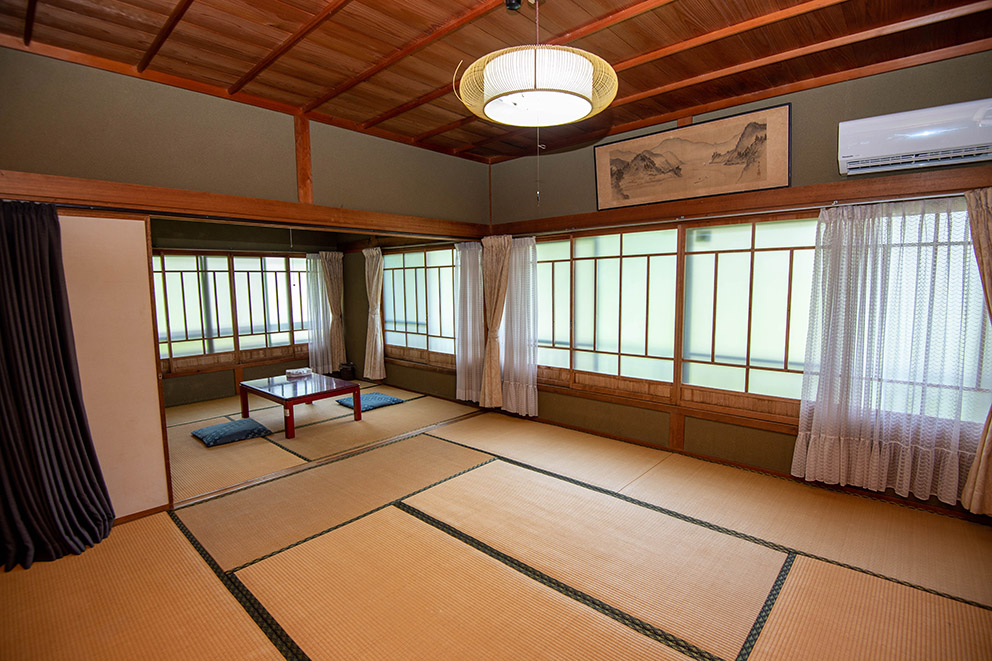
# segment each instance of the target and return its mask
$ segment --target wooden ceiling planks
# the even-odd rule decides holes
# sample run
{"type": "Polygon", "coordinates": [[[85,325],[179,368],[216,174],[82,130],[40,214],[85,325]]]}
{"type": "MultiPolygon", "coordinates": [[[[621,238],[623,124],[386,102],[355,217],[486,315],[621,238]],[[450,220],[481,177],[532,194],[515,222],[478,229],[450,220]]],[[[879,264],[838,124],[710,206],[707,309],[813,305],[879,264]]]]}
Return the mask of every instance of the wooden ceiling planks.
{"type": "MultiPolygon", "coordinates": [[[[0,3],[0,43],[9,47],[13,37],[29,52],[37,52],[296,114],[322,122],[488,163],[533,152],[533,132],[479,121],[452,94],[451,78],[456,69],[493,50],[534,41],[534,7],[525,1],[520,12],[506,11],[498,0],[210,0],[27,0],[0,3]]],[[[711,109],[960,54],[992,49],[992,0],[751,0],[739,4],[710,0],[628,0],[622,4],[608,0],[549,0],[540,6],[542,42],[574,45],[602,55],[617,68],[621,91],[613,106],[597,118],[572,126],[544,130],[549,148],[696,114],[711,109]]]]}

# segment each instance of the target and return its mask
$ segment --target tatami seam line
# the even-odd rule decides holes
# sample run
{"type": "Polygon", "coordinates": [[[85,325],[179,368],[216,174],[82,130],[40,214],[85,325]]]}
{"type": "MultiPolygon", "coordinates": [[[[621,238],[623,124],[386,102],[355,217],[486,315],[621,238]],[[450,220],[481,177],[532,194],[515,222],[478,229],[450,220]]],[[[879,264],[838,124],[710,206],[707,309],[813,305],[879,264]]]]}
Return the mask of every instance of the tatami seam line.
{"type": "Polygon", "coordinates": [[[472,471],[496,460],[494,456],[473,466],[453,474],[398,498],[360,514],[350,519],[296,541],[286,546],[249,561],[227,571],[232,574],[280,553],[300,545],[366,517],[401,501],[414,496],[436,486],[472,471]]]}
{"type": "Polygon", "coordinates": [[[591,608],[633,630],[696,660],[707,661],[722,661],[721,657],[708,652],[689,642],[569,585],[511,556],[404,502],[396,502],[395,507],[483,553],[526,576],[586,606],[591,608]]]}
{"type": "Polygon", "coordinates": [[[544,469],[488,451],[430,434],[427,435],[465,448],[487,453],[506,463],[557,479],[625,501],[689,523],[760,545],[783,553],[806,557],[882,579],[982,609],[992,611],[992,606],[916,584],[859,567],[790,547],[700,519],[644,501],[639,500],[618,492],[544,469]]]}
{"type": "Polygon", "coordinates": [[[796,557],[795,553],[790,552],[787,556],[779,573],[752,627],[747,636],[737,657],[737,661],[747,661],[756,643],[786,580],[796,557]]]}
{"type": "MultiPolygon", "coordinates": [[[[283,475],[267,480],[247,485],[241,488],[226,492],[222,494],[186,505],[176,506],[173,510],[180,510],[210,502],[282,479],[288,478],[301,473],[345,460],[421,435],[440,438],[427,433],[427,431],[455,422],[479,415],[482,411],[473,411],[461,416],[429,425],[388,438],[370,442],[341,451],[347,455],[326,460],[322,458],[307,460],[307,464],[299,466],[294,472],[283,475]]],[[[478,452],[475,448],[469,448],[478,452]]]]}
{"type": "Polygon", "coordinates": [[[173,511],[167,512],[173,522],[183,534],[224,586],[283,656],[290,661],[308,661],[309,657],[249,590],[237,577],[222,570],[213,558],[173,511]]]}

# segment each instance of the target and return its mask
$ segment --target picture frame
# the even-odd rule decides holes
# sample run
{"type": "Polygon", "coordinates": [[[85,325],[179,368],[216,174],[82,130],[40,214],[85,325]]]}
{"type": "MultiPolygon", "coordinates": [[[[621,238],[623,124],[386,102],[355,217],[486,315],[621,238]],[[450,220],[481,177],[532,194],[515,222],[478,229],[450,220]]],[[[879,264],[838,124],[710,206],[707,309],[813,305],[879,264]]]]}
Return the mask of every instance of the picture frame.
{"type": "Polygon", "coordinates": [[[597,205],[599,210],[748,191],[788,187],[791,181],[791,103],[677,128],[600,146],[594,148],[597,194],[597,205]]]}

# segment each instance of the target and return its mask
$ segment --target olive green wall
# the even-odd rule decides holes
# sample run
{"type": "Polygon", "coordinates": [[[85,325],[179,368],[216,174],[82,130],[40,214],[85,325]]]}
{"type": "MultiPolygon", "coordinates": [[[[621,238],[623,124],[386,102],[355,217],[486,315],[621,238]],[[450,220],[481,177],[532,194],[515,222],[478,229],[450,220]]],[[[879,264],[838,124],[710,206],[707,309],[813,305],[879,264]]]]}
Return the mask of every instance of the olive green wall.
{"type": "MultiPolygon", "coordinates": [[[[792,186],[799,186],[844,180],[837,167],[837,122],[853,119],[984,98],[992,96],[992,51],[972,55],[802,91],[694,117],[696,123],[786,103],[792,104],[792,137],[791,160],[792,186]]],[[[535,197],[536,157],[521,158],[494,165],[492,169],[493,189],[493,223],[501,223],[597,211],[593,144],[540,156],[541,200],[539,206],[535,197]]],[[[596,144],[605,144],[674,128],[674,122],[603,139],[596,144]]]]}
{"type": "Polygon", "coordinates": [[[685,422],[684,450],[688,452],[783,473],[790,473],[793,452],[796,436],[696,418],[686,417],[685,422]]]}
{"type": "Polygon", "coordinates": [[[445,219],[465,222],[488,223],[488,166],[482,164],[311,121],[311,153],[314,187],[314,202],[320,205],[445,219]]]}
{"type": "Polygon", "coordinates": [[[294,129],[291,116],[143,80],[0,47],[0,169],[41,173],[290,201],[296,201],[294,129]]]}

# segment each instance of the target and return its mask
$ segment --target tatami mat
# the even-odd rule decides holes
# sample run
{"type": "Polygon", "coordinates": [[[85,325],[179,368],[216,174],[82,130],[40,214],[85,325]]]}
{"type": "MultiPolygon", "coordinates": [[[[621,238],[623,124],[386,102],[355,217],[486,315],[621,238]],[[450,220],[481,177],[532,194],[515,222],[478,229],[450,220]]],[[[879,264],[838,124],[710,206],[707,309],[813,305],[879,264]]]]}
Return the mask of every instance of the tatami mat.
{"type": "Polygon", "coordinates": [[[490,456],[424,436],[418,436],[349,458],[265,483],[177,511],[180,518],[224,570],[229,570],[372,510],[487,460],[490,456]]]}
{"type": "Polygon", "coordinates": [[[626,495],[809,553],[988,605],[992,605],[992,527],[838,492],[674,454],[622,491],[626,495]]]}
{"type": "Polygon", "coordinates": [[[612,490],[617,491],[671,455],[665,452],[555,426],[494,413],[488,413],[477,417],[451,424],[430,433],[434,435],[612,490]]]}
{"type": "Polygon", "coordinates": [[[364,412],[360,421],[355,421],[350,412],[339,405],[333,404],[338,409],[345,410],[345,416],[297,429],[295,437],[287,440],[282,433],[273,435],[272,439],[308,459],[315,459],[332,455],[350,449],[419,429],[447,420],[477,411],[476,408],[430,397],[422,397],[413,400],[364,412]]]}
{"type": "MultiPolygon", "coordinates": [[[[234,415],[240,417],[240,400],[238,396],[234,396],[177,406],[165,408],[166,426],[173,426],[206,420],[227,415],[234,415]]],[[[259,410],[279,406],[275,402],[249,394],[249,409],[252,415],[259,410]]]]}
{"type": "Polygon", "coordinates": [[[835,660],[840,661],[894,659],[943,660],[954,661],[992,659],[992,612],[858,572],[807,558],[797,557],[750,657],[754,661],[773,659],[835,660]]]}
{"type": "Polygon", "coordinates": [[[686,661],[684,656],[540,584],[395,508],[389,508],[237,572],[237,575],[312,659],[653,659],[686,661]]]}
{"type": "Polygon", "coordinates": [[[168,432],[170,463],[174,501],[180,501],[240,483],[306,462],[263,438],[250,439],[213,447],[208,447],[190,434],[194,429],[230,421],[225,417],[170,427],[168,432]]]}
{"type": "Polygon", "coordinates": [[[661,514],[616,498],[501,462],[493,462],[406,500],[408,504],[577,589],[723,658],[737,657],[786,559],[786,554],[661,514]]]}
{"type": "Polygon", "coordinates": [[[132,660],[137,659],[279,659],[283,658],[191,546],[166,513],[162,513],[115,527],[107,539],[78,556],[67,556],[55,562],[37,563],[28,570],[18,569],[0,575],[0,592],[3,596],[3,615],[0,619],[0,658],[7,660],[68,659],[132,660]]]}

